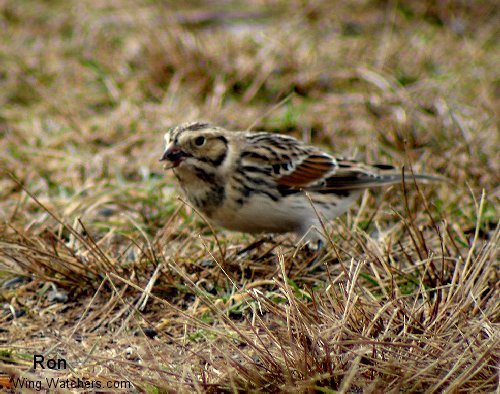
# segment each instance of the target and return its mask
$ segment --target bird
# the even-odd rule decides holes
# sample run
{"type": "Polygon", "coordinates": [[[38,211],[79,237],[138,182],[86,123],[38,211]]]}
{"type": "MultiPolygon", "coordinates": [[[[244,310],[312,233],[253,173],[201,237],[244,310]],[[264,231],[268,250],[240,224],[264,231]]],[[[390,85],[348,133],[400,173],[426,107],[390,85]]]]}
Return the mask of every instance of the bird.
{"type": "MultiPolygon", "coordinates": [[[[171,169],[190,204],[204,215],[209,222],[230,230],[248,233],[294,233],[307,242],[317,243],[319,248],[325,243],[321,222],[326,223],[348,211],[361,193],[368,188],[401,183],[404,174],[391,165],[381,164],[370,165],[359,161],[332,155],[313,145],[308,144],[288,135],[266,132],[230,131],[207,122],[187,122],[168,129],[165,135],[165,149],[160,159],[166,170],[171,169]]],[[[436,181],[438,177],[425,174],[411,174],[412,178],[421,181],[436,181]]]]}

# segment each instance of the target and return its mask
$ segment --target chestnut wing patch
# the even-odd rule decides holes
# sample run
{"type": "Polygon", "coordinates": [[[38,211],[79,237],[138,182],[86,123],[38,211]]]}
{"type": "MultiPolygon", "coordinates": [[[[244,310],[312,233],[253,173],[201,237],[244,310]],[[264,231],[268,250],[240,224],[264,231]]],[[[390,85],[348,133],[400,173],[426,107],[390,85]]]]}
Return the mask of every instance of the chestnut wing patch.
{"type": "Polygon", "coordinates": [[[336,166],[335,162],[328,156],[316,155],[310,155],[303,160],[300,164],[293,169],[293,171],[277,179],[277,183],[280,185],[292,187],[302,187],[310,185],[310,184],[319,180],[332,171],[336,166]]]}

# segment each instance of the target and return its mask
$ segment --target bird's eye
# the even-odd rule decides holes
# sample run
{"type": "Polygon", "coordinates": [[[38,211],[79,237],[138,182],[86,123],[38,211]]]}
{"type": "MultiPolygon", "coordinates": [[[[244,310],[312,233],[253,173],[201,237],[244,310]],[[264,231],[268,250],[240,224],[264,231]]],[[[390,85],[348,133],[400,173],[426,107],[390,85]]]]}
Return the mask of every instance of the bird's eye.
{"type": "Polygon", "coordinates": [[[205,143],[206,142],[206,138],[202,136],[197,137],[194,141],[194,144],[199,147],[203,146],[205,143]]]}

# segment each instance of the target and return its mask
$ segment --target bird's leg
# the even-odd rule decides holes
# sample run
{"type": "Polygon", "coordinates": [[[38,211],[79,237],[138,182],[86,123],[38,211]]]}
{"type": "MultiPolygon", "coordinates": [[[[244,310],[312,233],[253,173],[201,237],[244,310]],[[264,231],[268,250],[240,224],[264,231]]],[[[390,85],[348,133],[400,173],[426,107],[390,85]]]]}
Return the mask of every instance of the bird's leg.
{"type": "Polygon", "coordinates": [[[261,238],[247,246],[242,249],[236,253],[236,256],[239,256],[247,254],[255,249],[259,248],[262,244],[267,243],[274,245],[273,249],[278,245],[282,245],[282,242],[277,242],[272,235],[266,235],[261,238]]]}
{"type": "Polygon", "coordinates": [[[240,256],[248,253],[255,249],[256,249],[264,243],[269,240],[267,236],[256,241],[245,247],[236,253],[237,256],[240,256]]]}
{"type": "Polygon", "coordinates": [[[319,263],[326,253],[327,252],[325,248],[324,249],[325,243],[321,238],[316,241],[314,246],[311,246],[311,241],[305,245],[306,252],[309,253],[313,254],[313,257],[311,261],[308,265],[308,266],[310,270],[314,270],[316,265],[319,263]]]}
{"type": "Polygon", "coordinates": [[[309,240],[304,246],[305,251],[309,253],[318,253],[322,250],[325,245],[325,243],[320,237],[315,243],[313,240],[309,240]]]}

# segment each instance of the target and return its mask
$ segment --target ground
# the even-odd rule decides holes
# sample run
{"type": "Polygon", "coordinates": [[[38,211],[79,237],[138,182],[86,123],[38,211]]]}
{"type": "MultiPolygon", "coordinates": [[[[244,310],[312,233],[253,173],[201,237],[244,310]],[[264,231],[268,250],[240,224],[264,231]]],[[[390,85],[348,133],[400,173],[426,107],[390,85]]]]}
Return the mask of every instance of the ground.
{"type": "Polygon", "coordinates": [[[88,391],[147,392],[401,392],[495,392],[498,388],[498,364],[500,356],[498,250],[500,60],[498,9],[494,1],[325,0],[225,1],[44,1],[8,0],[0,2],[0,299],[0,384],[21,392],[20,383],[48,391],[51,377],[63,393],[86,383],[88,391]],[[328,241],[321,256],[298,246],[294,236],[257,237],[210,227],[185,203],[172,174],[162,170],[163,135],[168,127],[191,120],[207,120],[230,129],[264,130],[293,135],[334,153],[446,177],[448,182],[416,185],[409,178],[403,185],[366,192],[349,214],[327,225],[328,241]]]}

